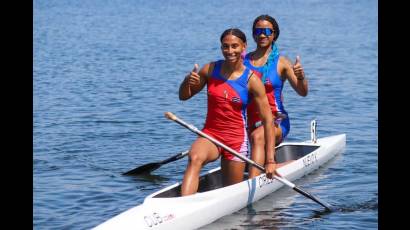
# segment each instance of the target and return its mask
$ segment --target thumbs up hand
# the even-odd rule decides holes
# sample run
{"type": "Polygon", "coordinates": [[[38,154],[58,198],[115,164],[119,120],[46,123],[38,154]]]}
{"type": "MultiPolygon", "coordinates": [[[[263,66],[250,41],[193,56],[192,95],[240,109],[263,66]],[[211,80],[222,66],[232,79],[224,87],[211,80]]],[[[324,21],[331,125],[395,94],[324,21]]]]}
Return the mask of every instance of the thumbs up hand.
{"type": "Polygon", "coordinates": [[[303,80],[305,77],[304,71],[302,66],[300,62],[300,57],[298,56],[296,56],[296,60],[294,66],[293,64],[293,69],[294,73],[296,76],[298,80],[303,80]]]}
{"type": "Polygon", "coordinates": [[[189,85],[199,85],[200,83],[200,77],[198,73],[199,71],[199,65],[197,64],[195,64],[193,70],[185,77],[189,79],[188,80],[189,85]]]}
{"type": "Polygon", "coordinates": [[[193,68],[192,72],[194,72],[198,73],[199,71],[199,65],[198,64],[194,64],[194,68],[193,68]]]}

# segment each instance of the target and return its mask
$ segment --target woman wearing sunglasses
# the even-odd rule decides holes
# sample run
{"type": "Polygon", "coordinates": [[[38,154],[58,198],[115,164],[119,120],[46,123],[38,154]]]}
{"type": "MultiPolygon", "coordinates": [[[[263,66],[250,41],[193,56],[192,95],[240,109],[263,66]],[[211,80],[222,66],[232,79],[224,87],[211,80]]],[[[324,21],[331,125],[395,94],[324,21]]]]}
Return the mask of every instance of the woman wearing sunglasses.
{"type": "MultiPolygon", "coordinates": [[[[222,53],[225,59],[206,64],[197,73],[198,67],[196,63],[193,71],[188,74],[180,85],[179,94],[180,100],[187,100],[202,90],[207,84],[207,98],[208,104],[206,121],[202,131],[247,157],[249,153],[248,148],[248,135],[246,127],[246,107],[251,98],[264,124],[263,128],[267,142],[266,152],[273,161],[275,141],[272,124],[273,118],[262,82],[252,71],[243,64],[242,54],[246,47],[246,35],[238,29],[229,29],[224,31],[220,38],[222,53]]],[[[206,138],[198,137],[192,145],[189,154],[189,160],[184,176],[181,191],[182,196],[193,194],[198,190],[199,175],[202,167],[207,163],[214,161],[221,156],[221,163],[222,179],[225,186],[243,181],[245,162],[216,145],[206,138]]],[[[273,165],[266,168],[267,177],[271,178],[274,171],[273,165]]]]}
{"type": "MultiPolygon", "coordinates": [[[[274,119],[273,127],[275,134],[276,144],[279,144],[288,135],[290,128],[290,124],[288,114],[285,109],[283,103],[282,89],[286,80],[288,80],[293,89],[301,96],[306,96],[308,92],[308,84],[299,58],[297,55],[295,64],[293,65],[290,60],[280,55],[276,43],[275,44],[280,32],[279,27],[275,19],[268,15],[261,15],[254,20],[253,25],[253,37],[257,45],[256,50],[247,54],[244,59],[244,63],[248,68],[252,69],[265,85],[266,93],[274,119]]],[[[268,158],[264,151],[266,136],[261,126],[262,122],[255,104],[251,102],[248,107],[247,111],[248,117],[248,128],[250,135],[251,148],[252,152],[251,154],[252,160],[260,164],[268,165],[273,164],[275,169],[277,165],[275,161],[268,158]]],[[[249,170],[250,178],[257,176],[261,172],[256,168],[252,166],[249,170]]]]}

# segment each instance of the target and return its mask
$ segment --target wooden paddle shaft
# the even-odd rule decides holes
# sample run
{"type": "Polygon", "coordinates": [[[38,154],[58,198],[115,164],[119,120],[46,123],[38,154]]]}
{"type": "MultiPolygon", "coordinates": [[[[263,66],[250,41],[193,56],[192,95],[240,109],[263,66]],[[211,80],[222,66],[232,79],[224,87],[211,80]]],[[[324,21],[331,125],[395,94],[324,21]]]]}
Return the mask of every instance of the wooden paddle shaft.
{"type": "MultiPolygon", "coordinates": [[[[246,157],[240,154],[231,148],[227,146],[210,136],[204,133],[192,125],[187,123],[180,119],[175,115],[170,112],[166,112],[165,115],[168,119],[172,120],[187,128],[193,132],[199,135],[208,139],[215,144],[225,149],[234,155],[243,160],[256,167],[260,170],[264,172],[265,168],[257,163],[246,157]]],[[[273,177],[283,183],[292,188],[294,188],[295,184],[287,180],[282,178],[275,175],[273,175],[273,177]]]]}

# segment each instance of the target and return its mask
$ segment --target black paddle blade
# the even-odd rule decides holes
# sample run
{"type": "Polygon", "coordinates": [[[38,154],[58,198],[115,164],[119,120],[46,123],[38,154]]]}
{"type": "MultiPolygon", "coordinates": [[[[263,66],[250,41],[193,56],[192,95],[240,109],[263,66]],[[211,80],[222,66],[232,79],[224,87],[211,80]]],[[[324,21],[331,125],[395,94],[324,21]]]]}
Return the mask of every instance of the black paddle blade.
{"type": "Polygon", "coordinates": [[[310,198],[311,199],[322,206],[328,211],[331,212],[332,210],[331,206],[330,205],[325,203],[322,201],[321,201],[316,197],[305,191],[304,191],[296,186],[293,189],[306,197],[310,198]]]}
{"type": "Polygon", "coordinates": [[[154,170],[158,168],[163,164],[159,163],[150,163],[138,167],[134,169],[124,173],[121,175],[134,175],[143,174],[147,174],[154,170]]]}

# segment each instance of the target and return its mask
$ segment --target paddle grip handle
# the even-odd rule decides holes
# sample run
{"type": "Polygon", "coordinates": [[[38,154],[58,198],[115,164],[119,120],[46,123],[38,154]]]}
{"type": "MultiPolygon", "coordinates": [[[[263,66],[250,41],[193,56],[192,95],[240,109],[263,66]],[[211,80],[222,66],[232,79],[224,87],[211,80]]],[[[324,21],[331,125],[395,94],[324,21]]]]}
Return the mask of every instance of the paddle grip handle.
{"type": "Polygon", "coordinates": [[[165,115],[165,117],[169,119],[174,121],[178,119],[177,116],[170,112],[166,112],[165,115]]]}

